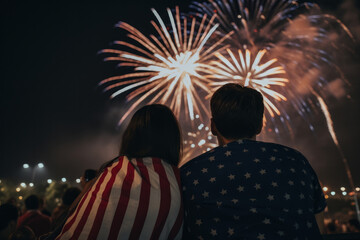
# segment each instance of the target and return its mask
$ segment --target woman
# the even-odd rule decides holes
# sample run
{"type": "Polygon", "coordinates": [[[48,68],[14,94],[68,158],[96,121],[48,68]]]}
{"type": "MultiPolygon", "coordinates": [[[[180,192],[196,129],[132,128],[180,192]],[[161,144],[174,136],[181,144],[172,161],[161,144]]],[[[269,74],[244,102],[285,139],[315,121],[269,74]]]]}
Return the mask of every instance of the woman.
{"type": "Polygon", "coordinates": [[[84,196],[74,212],[68,219],[57,239],[181,239],[182,235],[183,212],[181,200],[181,193],[179,171],[177,167],[181,154],[182,147],[180,130],[176,118],[168,107],[161,105],[156,104],[143,107],[135,113],[123,135],[121,147],[120,156],[106,165],[94,184],[84,196]]]}

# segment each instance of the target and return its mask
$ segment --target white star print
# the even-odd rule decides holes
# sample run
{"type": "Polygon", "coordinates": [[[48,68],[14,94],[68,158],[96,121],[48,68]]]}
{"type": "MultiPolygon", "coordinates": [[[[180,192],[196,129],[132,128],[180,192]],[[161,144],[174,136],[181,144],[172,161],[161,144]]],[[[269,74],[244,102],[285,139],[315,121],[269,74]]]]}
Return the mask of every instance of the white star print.
{"type": "Polygon", "coordinates": [[[259,163],[260,161],[260,160],[256,158],[253,160],[255,163],[259,163]]]}
{"type": "Polygon", "coordinates": [[[257,200],[255,198],[251,198],[249,199],[251,202],[255,202],[257,200]]]}
{"type": "Polygon", "coordinates": [[[301,181],[301,183],[304,187],[305,186],[305,182],[303,181],[301,181]]]}
{"type": "Polygon", "coordinates": [[[258,172],[262,175],[266,174],[266,170],[264,169],[262,169],[258,172]]]}
{"type": "Polygon", "coordinates": [[[241,144],[243,143],[243,139],[242,141],[241,139],[237,141],[240,145],[241,144]]]}
{"type": "Polygon", "coordinates": [[[307,171],[304,169],[301,171],[305,174],[307,174],[307,171]]]}
{"type": "Polygon", "coordinates": [[[193,181],[193,183],[195,186],[199,184],[199,181],[197,179],[193,181]]]}
{"type": "Polygon", "coordinates": [[[212,179],[211,177],[209,181],[212,183],[216,181],[216,177],[212,177],[212,179]]]}
{"type": "Polygon", "coordinates": [[[283,211],[285,212],[289,212],[289,209],[285,209],[284,207],[283,211]]]}
{"type": "Polygon", "coordinates": [[[219,170],[220,169],[224,168],[224,165],[220,164],[218,166],[219,170]]]}
{"type": "Polygon", "coordinates": [[[273,156],[271,157],[270,158],[271,161],[275,161],[277,159],[273,156]]]}
{"type": "Polygon", "coordinates": [[[284,236],[284,232],[283,231],[279,231],[277,232],[279,236],[284,236]]]}
{"type": "Polygon", "coordinates": [[[212,219],[216,222],[219,222],[221,220],[218,218],[214,218],[212,219]]]}
{"type": "Polygon", "coordinates": [[[289,182],[288,180],[288,184],[292,186],[294,185],[294,182],[290,180],[289,182]]]}
{"type": "Polygon", "coordinates": [[[248,149],[244,149],[243,152],[248,152],[248,149]]]}
{"type": "Polygon", "coordinates": [[[246,179],[250,178],[251,176],[251,174],[247,172],[244,176],[246,177],[246,179]]]}
{"type": "Polygon", "coordinates": [[[235,205],[238,201],[238,199],[233,199],[231,200],[235,205]]]}
{"type": "Polygon", "coordinates": [[[235,179],[235,175],[230,174],[228,177],[230,180],[234,180],[235,179]]]}
{"type": "Polygon", "coordinates": [[[290,196],[287,192],[284,196],[285,199],[288,200],[290,199],[290,196]]]}
{"type": "Polygon", "coordinates": [[[231,151],[226,151],[225,154],[227,157],[230,156],[231,156],[231,151]]]}
{"type": "Polygon", "coordinates": [[[293,168],[291,168],[290,171],[294,173],[295,173],[295,169],[293,168]]]}
{"type": "Polygon", "coordinates": [[[242,186],[240,186],[236,189],[240,192],[243,192],[244,191],[244,187],[242,186]]]}
{"type": "Polygon", "coordinates": [[[239,220],[241,218],[239,216],[235,216],[234,214],[233,218],[234,216],[234,220],[239,220]]]}
{"type": "Polygon", "coordinates": [[[203,173],[207,173],[208,172],[208,168],[204,168],[200,171],[203,173]]]}
{"type": "Polygon", "coordinates": [[[195,224],[199,226],[203,223],[201,219],[197,219],[195,224]]]}
{"type": "Polygon", "coordinates": [[[227,190],[223,189],[222,190],[220,193],[223,195],[227,194],[227,190]]]}
{"type": "Polygon", "coordinates": [[[240,165],[242,164],[242,162],[238,162],[235,164],[240,165]]]}
{"type": "Polygon", "coordinates": [[[249,210],[253,213],[257,213],[257,209],[256,208],[252,208],[249,210]]]}
{"type": "Polygon", "coordinates": [[[211,156],[210,158],[209,156],[209,161],[211,162],[215,160],[215,156],[211,156]]]}
{"type": "Polygon", "coordinates": [[[312,227],[312,223],[308,222],[306,223],[308,228],[311,228],[312,227]]]}
{"type": "Polygon", "coordinates": [[[276,173],[280,174],[281,173],[281,169],[276,169],[276,173]]]}
{"type": "Polygon", "coordinates": [[[256,191],[257,190],[261,189],[261,185],[256,183],[254,187],[255,187],[256,191]]]}
{"type": "Polygon", "coordinates": [[[234,229],[230,228],[228,229],[228,233],[231,237],[234,233],[234,229]]]}
{"type": "Polygon", "coordinates": [[[274,187],[278,187],[278,186],[277,182],[273,182],[270,184],[274,187]]]}
{"type": "Polygon", "coordinates": [[[264,153],[266,150],[266,148],[262,147],[261,149],[264,153]]]}
{"type": "Polygon", "coordinates": [[[220,203],[218,200],[216,203],[219,208],[222,204],[221,200],[220,203]]]}
{"type": "Polygon", "coordinates": [[[274,199],[274,195],[268,195],[267,199],[270,201],[273,201],[274,199]]]}
{"type": "Polygon", "coordinates": [[[299,224],[297,223],[294,224],[295,229],[299,229],[299,224]]]}
{"type": "Polygon", "coordinates": [[[209,192],[203,191],[205,192],[201,195],[205,198],[209,197],[209,192]]]}
{"type": "Polygon", "coordinates": [[[298,209],[298,211],[297,211],[299,215],[303,214],[303,210],[302,209],[298,209]]]}
{"type": "Polygon", "coordinates": [[[259,240],[264,240],[265,238],[265,234],[261,234],[259,233],[257,237],[259,240]]]}
{"type": "Polygon", "coordinates": [[[271,219],[265,218],[263,222],[265,224],[271,224],[270,220],[271,219]]]}
{"type": "Polygon", "coordinates": [[[299,195],[300,199],[304,199],[305,197],[303,193],[302,193],[299,195]]]}
{"type": "Polygon", "coordinates": [[[190,171],[187,171],[186,176],[188,176],[192,173],[190,171]]]}
{"type": "Polygon", "coordinates": [[[211,233],[212,236],[216,236],[217,234],[217,233],[216,229],[211,229],[210,235],[211,233]]]}
{"type": "Polygon", "coordinates": [[[198,236],[198,239],[200,240],[204,240],[202,236],[198,236]]]}

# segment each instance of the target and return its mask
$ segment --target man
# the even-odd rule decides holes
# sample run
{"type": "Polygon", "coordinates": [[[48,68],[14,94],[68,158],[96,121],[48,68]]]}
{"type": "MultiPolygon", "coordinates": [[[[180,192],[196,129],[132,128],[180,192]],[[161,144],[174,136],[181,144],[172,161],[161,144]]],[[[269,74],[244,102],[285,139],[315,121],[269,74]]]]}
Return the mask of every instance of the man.
{"type": "Polygon", "coordinates": [[[31,195],[25,199],[25,203],[26,211],[19,219],[18,223],[18,227],[24,226],[28,226],[34,233],[37,238],[44,234],[50,232],[51,228],[51,218],[43,214],[39,211],[39,198],[35,195],[31,195]]]}
{"type": "Polygon", "coordinates": [[[211,98],[211,109],[212,115],[211,124],[212,132],[217,138],[220,146],[186,163],[181,169],[185,215],[185,239],[254,239],[258,240],[273,239],[322,239],[314,215],[323,211],[326,206],[323,194],[316,175],[306,158],[298,151],[278,144],[256,141],[256,135],[261,132],[262,127],[264,107],[262,95],[253,89],[234,84],[227,84],[217,90],[211,98]]]}

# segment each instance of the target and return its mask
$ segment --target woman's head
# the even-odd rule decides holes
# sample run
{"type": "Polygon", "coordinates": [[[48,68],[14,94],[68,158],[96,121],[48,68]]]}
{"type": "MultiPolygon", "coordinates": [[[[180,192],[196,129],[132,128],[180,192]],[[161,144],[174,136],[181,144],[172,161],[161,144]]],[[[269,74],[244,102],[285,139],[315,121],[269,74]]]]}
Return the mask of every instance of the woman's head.
{"type": "Polygon", "coordinates": [[[162,159],[173,165],[178,165],[180,159],[182,148],[181,132],[180,131],[179,125],[172,111],[166,106],[158,104],[144,106],[135,113],[123,135],[120,154],[130,157],[157,157],[162,159]]]}

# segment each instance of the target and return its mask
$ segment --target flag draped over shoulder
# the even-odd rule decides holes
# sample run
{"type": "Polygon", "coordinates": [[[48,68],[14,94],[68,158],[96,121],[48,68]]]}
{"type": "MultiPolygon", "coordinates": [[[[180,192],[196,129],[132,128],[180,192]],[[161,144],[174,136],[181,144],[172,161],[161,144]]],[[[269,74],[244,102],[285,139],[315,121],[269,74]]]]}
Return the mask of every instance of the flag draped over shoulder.
{"type": "Polygon", "coordinates": [[[158,158],[137,158],[129,159],[124,156],[120,156],[117,161],[108,166],[98,178],[96,182],[82,198],[73,214],[69,217],[63,228],[61,233],[56,240],[73,239],[168,239],[181,239],[182,235],[183,215],[179,169],[158,158]]]}

